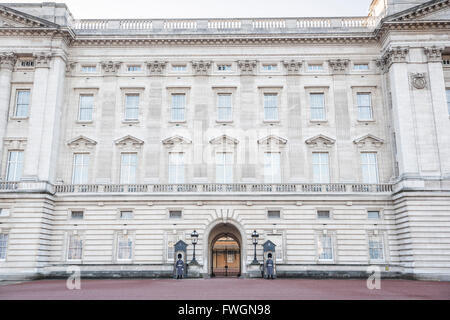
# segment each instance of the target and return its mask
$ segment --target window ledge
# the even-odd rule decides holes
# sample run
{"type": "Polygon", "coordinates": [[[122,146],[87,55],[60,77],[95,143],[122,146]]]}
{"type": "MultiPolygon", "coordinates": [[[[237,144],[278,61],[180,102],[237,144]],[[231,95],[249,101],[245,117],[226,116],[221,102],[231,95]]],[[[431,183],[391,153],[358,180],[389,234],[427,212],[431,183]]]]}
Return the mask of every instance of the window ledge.
{"type": "Polygon", "coordinates": [[[221,123],[229,124],[235,122],[232,120],[216,120],[216,123],[223,124],[221,123]]]}
{"type": "Polygon", "coordinates": [[[85,121],[81,120],[77,120],[76,123],[79,124],[85,125],[86,124],[93,124],[93,120],[85,121]]]}
{"type": "Polygon", "coordinates": [[[13,116],[15,117],[10,117],[10,120],[19,121],[27,120],[29,119],[28,115],[27,117],[19,117],[13,116]]]}
{"type": "Polygon", "coordinates": [[[188,122],[186,120],[180,121],[172,121],[172,120],[168,122],[171,124],[185,124],[188,122]]]}
{"type": "Polygon", "coordinates": [[[263,123],[266,124],[280,124],[280,120],[263,120],[263,123]]]}
{"type": "Polygon", "coordinates": [[[122,123],[125,124],[138,124],[141,122],[138,120],[123,120],[122,123]]]}
{"type": "Polygon", "coordinates": [[[328,123],[328,120],[310,120],[309,122],[313,124],[324,124],[328,123]]]}
{"type": "Polygon", "coordinates": [[[357,122],[360,123],[374,123],[377,122],[373,119],[369,120],[365,120],[357,119],[357,122]]]}

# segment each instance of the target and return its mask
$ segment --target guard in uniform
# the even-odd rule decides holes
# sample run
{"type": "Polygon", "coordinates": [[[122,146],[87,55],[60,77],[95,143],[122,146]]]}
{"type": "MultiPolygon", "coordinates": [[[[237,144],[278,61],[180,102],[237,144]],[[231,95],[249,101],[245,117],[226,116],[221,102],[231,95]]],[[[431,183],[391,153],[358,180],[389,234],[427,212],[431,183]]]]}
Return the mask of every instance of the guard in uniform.
{"type": "Polygon", "coordinates": [[[270,279],[275,279],[273,278],[274,270],[274,263],[272,259],[272,255],[270,252],[268,255],[268,258],[266,262],[267,278],[270,279]]]}
{"type": "Polygon", "coordinates": [[[177,279],[181,279],[183,278],[184,270],[184,263],[182,259],[182,255],[180,254],[178,254],[178,259],[176,263],[176,271],[177,279]]]}

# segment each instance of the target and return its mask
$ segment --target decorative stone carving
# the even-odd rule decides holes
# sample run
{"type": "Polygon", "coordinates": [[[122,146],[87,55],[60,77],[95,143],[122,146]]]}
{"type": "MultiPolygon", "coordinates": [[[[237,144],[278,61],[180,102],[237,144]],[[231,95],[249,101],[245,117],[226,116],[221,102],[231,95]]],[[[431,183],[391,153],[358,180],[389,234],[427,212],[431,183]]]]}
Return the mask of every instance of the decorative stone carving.
{"type": "Polygon", "coordinates": [[[426,74],[424,73],[413,73],[410,75],[411,79],[411,83],[413,87],[420,90],[426,88],[427,81],[426,80],[426,74]]]}
{"type": "Polygon", "coordinates": [[[338,73],[345,73],[347,70],[349,64],[349,60],[347,59],[339,59],[335,60],[329,60],[328,63],[333,72],[338,73]]]}
{"type": "Polygon", "coordinates": [[[148,70],[150,75],[162,75],[165,69],[168,62],[164,61],[153,61],[149,62],[146,62],[148,70]]]}
{"type": "Polygon", "coordinates": [[[211,67],[212,63],[211,61],[192,61],[192,67],[196,75],[207,75],[211,67]]]}
{"type": "Polygon", "coordinates": [[[50,66],[50,62],[53,56],[52,53],[40,52],[42,53],[34,53],[33,56],[35,60],[35,68],[49,68],[50,66]]]}
{"type": "Polygon", "coordinates": [[[15,64],[17,60],[17,56],[15,53],[11,52],[7,52],[5,53],[1,53],[0,56],[0,69],[6,69],[8,70],[13,71],[15,64]]]}
{"type": "Polygon", "coordinates": [[[286,69],[288,74],[296,74],[300,72],[303,62],[301,61],[291,60],[289,61],[283,61],[283,64],[286,69]]]}
{"type": "Polygon", "coordinates": [[[117,146],[123,149],[139,149],[144,143],[144,141],[130,135],[128,135],[116,140],[115,143],[117,146]]]}
{"type": "Polygon", "coordinates": [[[103,71],[105,75],[116,75],[122,63],[123,62],[119,62],[107,61],[105,62],[101,62],[101,64],[103,71]]]}
{"type": "Polygon", "coordinates": [[[409,48],[405,47],[395,47],[388,49],[383,55],[381,59],[385,70],[388,70],[392,64],[393,63],[402,63],[407,62],[407,56],[409,52],[409,48]]]}
{"type": "Polygon", "coordinates": [[[174,145],[177,144],[190,144],[191,142],[192,141],[188,139],[178,135],[176,135],[171,137],[170,137],[162,141],[163,145],[165,145],[169,147],[174,145]]]}
{"type": "Polygon", "coordinates": [[[274,143],[280,145],[284,145],[287,143],[287,139],[274,135],[270,135],[258,140],[258,144],[266,144],[268,145],[274,143]]]}
{"type": "Polygon", "coordinates": [[[334,144],[336,140],[321,134],[320,134],[306,140],[305,143],[310,147],[316,148],[317,147],[330,147],[334,144]]]}
{"type": "Polygon", "coordinates": [[[238,140],[224,134],[209,141],[212,144],[218,145],[219,144],[226,144],[235,145],[239,143],[239,141],[238,140]]]}
{"type": "Polygon", "coordinates": [[[354,140],[354,143],[359,147],[366,147],[371,146],[380,147],[384,142],[384,140],[375,136],[371,134],[368,134],[354,140]]]}
{"type": "Polygon", "coordinates": [[[3,139],[5,149],[18,150],[23,150],[26,148],[27,142],[27,138],[7,137],[3,139]]]}
{"type": "Polygon", "coordinates": [[[82,135],[79,136],[67,142],[67,144],[70,148],[75,149],[92,149],[97,143],[95,140],[88,138],[82,135]]]}
{"type": "Polygon", "coordinates": [[[77,64],[76,62],[68,62],[66,65],[66,76],[71,76],[77,64]]]}
{"type": "Polygon", "coordinates": [[[432,47],[428,47],[424,48],[424,52],[428,59],[428,62],[437,62],[441,63],[442,61],[442,52],[444,51],[444,47],[438,47],[434,46],[432,47]]]}
{"type": "Polygon", "coordinates": [[[257,63],[257,61],[255,60],[239,60],[237,63],[241,71],[241,74],[248,75],[253,75],[256,69],[257,63]]]}

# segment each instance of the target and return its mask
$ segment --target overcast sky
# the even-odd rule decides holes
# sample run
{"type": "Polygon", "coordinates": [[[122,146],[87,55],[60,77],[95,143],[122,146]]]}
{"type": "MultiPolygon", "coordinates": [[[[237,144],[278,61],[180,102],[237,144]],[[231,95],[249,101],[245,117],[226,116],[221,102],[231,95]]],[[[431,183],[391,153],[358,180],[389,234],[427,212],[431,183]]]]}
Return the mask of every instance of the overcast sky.
{"type": "MultiPolygon", "coordinates": [[[[53,2],[65,2],[76,19],[89,18],[208,18],[251,17],[278,17],[333,16],[364,16],[368,14],[368,9],[372,0],[66,0],[53,2]]],[[[18,0],[14,1],[0,0],[1,3],[16,2],[44,2],[44,0],[18,0]]]]}

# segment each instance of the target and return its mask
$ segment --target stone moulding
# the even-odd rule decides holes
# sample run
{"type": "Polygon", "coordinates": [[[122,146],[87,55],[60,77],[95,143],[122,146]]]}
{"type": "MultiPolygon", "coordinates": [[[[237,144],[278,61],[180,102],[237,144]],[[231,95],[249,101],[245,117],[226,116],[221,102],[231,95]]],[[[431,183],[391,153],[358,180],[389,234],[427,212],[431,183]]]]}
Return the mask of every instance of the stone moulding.
{"type": "Polygon", "coordinates": [[[150,75],[161,75],[163,74],[165,69],[168,62],[166,61],[162,61],[154,60],[156,61],[146,62],[146,64],[150,75]]]}
{"type": "Polygon", "coordinates": [[[214,144],[238,144],[239,142],[238,140],[227,135],[221,135],[221,136],[214,138],[209,141],[209,143],[214,144]]]}
{"type": "Polygon", "coordinates": [[[442,61],[442,54],[444,50],[444,47],[438,47],[434,46],[432,47],[426,47],[424,48],[424,52],[428,59],[428,62],[437,62],[441,63],[442,61]]]}
{"type": "Polygon", "coordinates": [[[179,135],[176,135],[162,140],[163,145],[170,146],[172,146],[178,143],[179,144],[190,144],[192,141],[184,137],[179,135]]]}
{"type": "Polygon", "coordinates": [[[89,149],[94,147],[97,143],[95,140],[88,138],[82,135],[79,136],[67,142],[67,145],[73,149],[80,148],[87,148],[89,149]]]}
{"type": "Polygon", "coordinates": [[[427,84],[426,77],[426,73],[411,73],[410,76],[412,86],[416,89],[420,90],[426,88],[427,84]]]}
{"type": "Polygon", "coordinates": [[[332,138],[326,136],[322,134],[320,134],[306,140],[305,143],[310,147],[322,147],[320,146],[326,147],[330,147],[335,144],[336,140],[332,138]]]}
{"type": "Polygon", "coordinates": [[[14,68],[15,64],[17,60],[17,55],[13,52],[3,52],[5,53],[0,53],[0,69],[6,69],[12,71],[14,68]]]}
{"type": "Polygon", "coordinates": [[[202,61],[193,61],[191,62],[193,70],[196,75],[207,75],[211,67],[212,63],[212,61],[204,61],[200,60],[202,61]]]}
{"type": "Polygon", "coordinates": [[[267,136],[258,140],[258,144],[266,144],[268,145],[274,142],[275,143],[279,145],[286,145],[288,140],[284,138],[274,135],[270,135],[268,136],[267,136]]]}
{"type": "Polygon", "coordinates": [[[371,145],[376,147],[380,147],[383,143],[384,145],[384,140],[375,136],[371,134],[367,134],[363,136],[358,138],[353,141],[358,147],[366,147],[371,145]]]}

